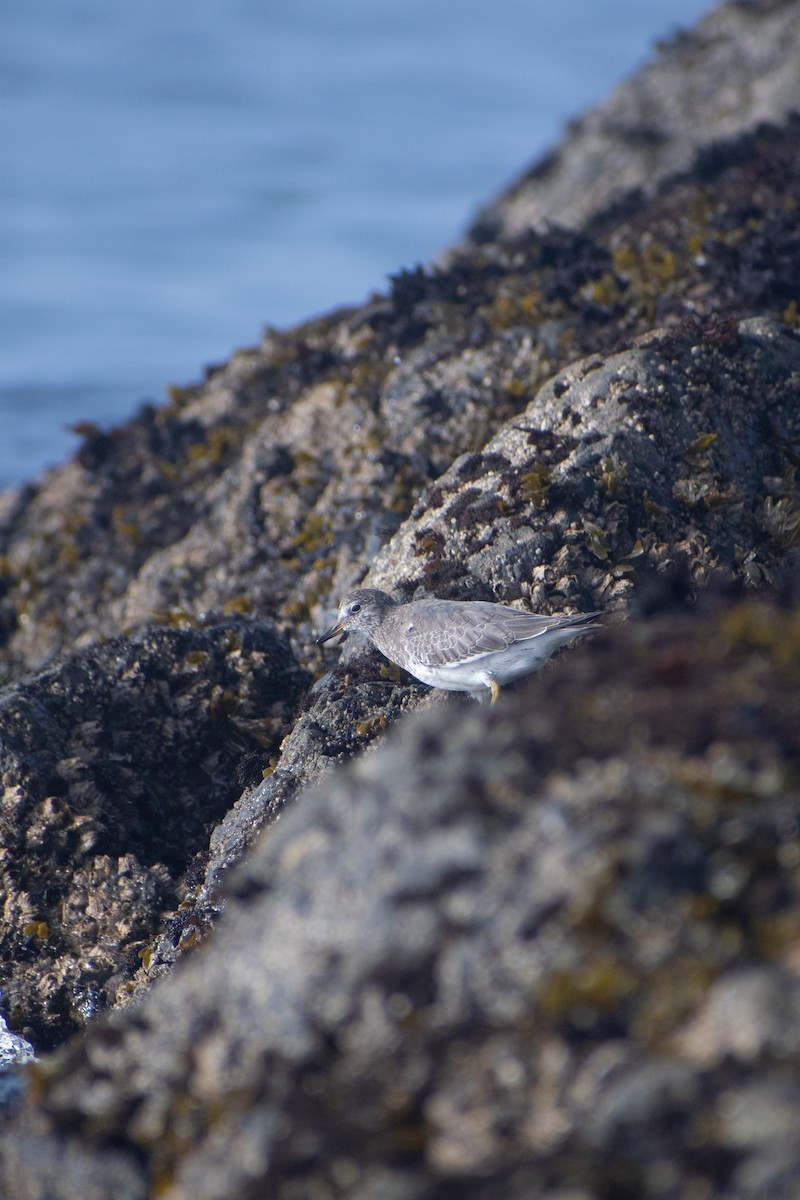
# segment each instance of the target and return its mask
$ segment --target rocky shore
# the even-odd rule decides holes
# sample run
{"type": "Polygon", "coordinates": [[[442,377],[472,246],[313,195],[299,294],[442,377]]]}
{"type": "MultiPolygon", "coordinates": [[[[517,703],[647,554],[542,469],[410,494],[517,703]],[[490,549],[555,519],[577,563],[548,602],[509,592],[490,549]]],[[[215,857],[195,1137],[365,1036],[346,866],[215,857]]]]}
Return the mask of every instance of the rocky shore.
{"type": "Polygon", "coordinates": [[[265,339],[115,430],[85,426],[75,459],[0,499],[1,1007],[21,1059],[36,1050],[0,1123],[0,1194],[15,1198],[347,1198],[793,1198],[800,1175],[800,616],[798,601],[800,382],[800,5],[771,1],[723,4],[567,132],[562,144],[493,203],[438,264],[398,274],[385,294],[265,339]],[[341,652],[313,644],[343,591],[362,581],[407,599],[427,594],[515,602],[542,612],[602,609],[606,630],[503,695],[494,709],[428,691],[355,642],[341,652]]]}

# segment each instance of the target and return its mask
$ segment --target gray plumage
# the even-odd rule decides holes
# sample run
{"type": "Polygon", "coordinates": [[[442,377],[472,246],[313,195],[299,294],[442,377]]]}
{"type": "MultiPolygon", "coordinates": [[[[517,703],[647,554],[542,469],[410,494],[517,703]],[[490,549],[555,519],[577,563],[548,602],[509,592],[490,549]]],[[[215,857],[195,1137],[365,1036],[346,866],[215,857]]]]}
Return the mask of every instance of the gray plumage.
{"type": "Polygon", "coordinates": [[[359,589],[349,592],[339,606],[337,623],[317,640],[320,644],[341,633],[356,631],[363,633],[386,657],[428,685],[480,694],[488,688],[494,700],[501,685],[538,667],[559,647],[592,630],[597,613],[543,616],[514,609],[498,604],[476,601],[454,601],[429,598],[400,605],[380,589],[359,589]]]}

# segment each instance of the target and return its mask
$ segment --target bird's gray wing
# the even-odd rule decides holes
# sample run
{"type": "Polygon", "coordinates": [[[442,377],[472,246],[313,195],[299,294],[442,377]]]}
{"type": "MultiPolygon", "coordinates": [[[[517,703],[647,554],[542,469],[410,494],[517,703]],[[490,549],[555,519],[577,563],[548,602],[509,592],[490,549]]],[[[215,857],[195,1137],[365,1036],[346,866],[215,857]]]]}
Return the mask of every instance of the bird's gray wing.
{"type": "Polygon", "coordinates": [[[398,633],[402,633],[402,643],[408,659],[429,667],[442,667],[504,649],[516,641],[526,640],[555,629],[586,622],[596,614],[582,614],[564,617],[542,616],[484,602],[421,601],[405,610],[398,633]]]}

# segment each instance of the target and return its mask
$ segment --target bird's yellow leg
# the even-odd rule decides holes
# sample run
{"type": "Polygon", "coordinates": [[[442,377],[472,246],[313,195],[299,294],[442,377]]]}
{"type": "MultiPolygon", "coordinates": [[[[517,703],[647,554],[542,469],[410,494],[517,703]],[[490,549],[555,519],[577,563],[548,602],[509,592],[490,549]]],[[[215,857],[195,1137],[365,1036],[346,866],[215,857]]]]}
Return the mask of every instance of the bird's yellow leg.
{"type": "Polygon", "coordinates": [[[490,683],[491,696],[490,701],[491,705],[495,703],[500,693],[500,687],[498,683],[493,679],[490,683]]]}

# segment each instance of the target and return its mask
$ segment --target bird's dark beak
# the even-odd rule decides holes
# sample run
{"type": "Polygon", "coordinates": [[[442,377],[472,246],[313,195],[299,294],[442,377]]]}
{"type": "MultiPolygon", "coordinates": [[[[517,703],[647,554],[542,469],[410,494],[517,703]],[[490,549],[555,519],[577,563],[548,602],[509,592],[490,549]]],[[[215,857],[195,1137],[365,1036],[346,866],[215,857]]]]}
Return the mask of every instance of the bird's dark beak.
{"type": "Polygon", "coordinates": [[[338,635],[346,632],[339,621],[317,639],[316,644],[321,645],[338,635]]]}

